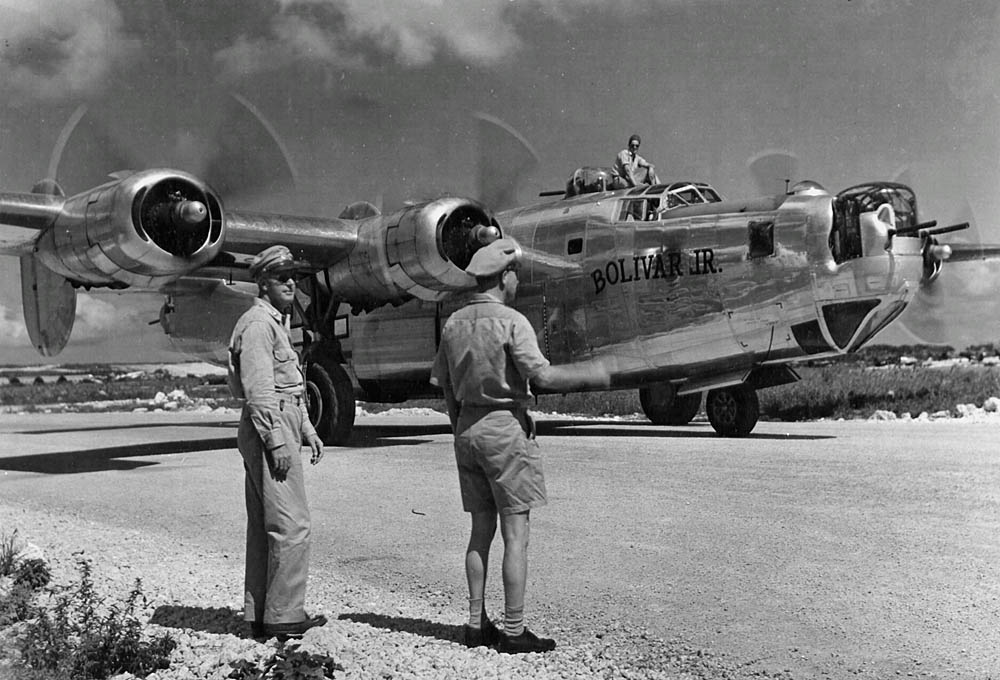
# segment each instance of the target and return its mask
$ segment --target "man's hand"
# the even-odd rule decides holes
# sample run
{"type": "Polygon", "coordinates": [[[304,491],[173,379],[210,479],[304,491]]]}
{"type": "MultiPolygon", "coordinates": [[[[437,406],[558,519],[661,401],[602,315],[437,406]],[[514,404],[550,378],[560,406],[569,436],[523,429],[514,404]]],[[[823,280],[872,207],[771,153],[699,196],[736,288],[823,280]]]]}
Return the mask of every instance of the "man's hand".
{"type": "Polygon", "coordinates": [[[282,446],[269,451],[272,462],[272,468],[273,476],[279,480],[284,480],[291,466],[292,458],[288,453],[288,447],[282,446]]]}
{"type": "Polygon", "coordinates": [[[314,465],[320,462],[324,456],[323,444],[319,437],[314,433],[306,436],[306,444],[310,447],[311,451],[310,463],[314,465]]]}

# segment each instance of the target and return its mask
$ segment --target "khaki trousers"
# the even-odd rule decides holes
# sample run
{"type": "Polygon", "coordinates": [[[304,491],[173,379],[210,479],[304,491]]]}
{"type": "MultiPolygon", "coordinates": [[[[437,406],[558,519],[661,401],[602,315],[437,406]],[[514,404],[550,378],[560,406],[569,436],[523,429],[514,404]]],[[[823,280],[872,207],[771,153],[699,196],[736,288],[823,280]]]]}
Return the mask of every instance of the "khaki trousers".
{"type": "Polygon", "coordinates": [[[281,413],[285,444],[292,456],[292,464],[283,480],[276,479],[271,472],[271,463],[262,441],[253,425],[247,407],[243,411],[238,432],[238,448],[243,458],[245,470],[245,498],[247,515],[244,619],[268,624],[298,622],[307,618],[304,606],[310,547],[310,516],[305,493],[301,454],[301,410],[290,403],[286,403],[281,413]]]}

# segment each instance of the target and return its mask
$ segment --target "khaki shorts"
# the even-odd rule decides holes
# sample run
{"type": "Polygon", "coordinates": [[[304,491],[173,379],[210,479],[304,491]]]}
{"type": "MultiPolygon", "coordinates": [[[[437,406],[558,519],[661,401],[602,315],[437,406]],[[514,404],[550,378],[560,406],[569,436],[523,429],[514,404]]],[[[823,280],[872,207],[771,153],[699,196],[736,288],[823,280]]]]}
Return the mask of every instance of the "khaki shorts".
{"type": "Polygon", "coordinates": [[[483,413],[463,413],[460,417],[455,440],[455,450],[464,511],[473,513],[493,511],[502,514],[514,514],[545,505],[547,501],[540,450],[536,441],[527,435],[526,413],[507,410],[496,410],[483,413]]]}

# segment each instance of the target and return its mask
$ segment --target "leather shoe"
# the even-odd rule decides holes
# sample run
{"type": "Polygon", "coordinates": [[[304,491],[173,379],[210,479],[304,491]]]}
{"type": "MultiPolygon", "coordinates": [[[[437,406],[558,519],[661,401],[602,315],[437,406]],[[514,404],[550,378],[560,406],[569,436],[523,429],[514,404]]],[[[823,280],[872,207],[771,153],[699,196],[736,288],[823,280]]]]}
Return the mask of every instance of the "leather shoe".
{"type": "Polygon", "coordinates": [[[469,648],[485,646],[491,647],[499,642],[503,634],[484,613],[481,617],[481,624],[480,628],[474,628],[465,623],[464,628],[464,645],[469,648]]]}
{"type": "Polygon", "coordinates": [[[556,645],[554,639],[540,638],[526,628],[519,636],[510,636],[506,634],[502,634],[496,648],[499,653],[513,654],[540,652],[547,652],[555,649],[556,645]]]}
{"type": "Polygon", "coordinates": [[[266,636],[271,637],[276,637],[280,640],[291,638],[300,638],[307,631],[312,628],[322,626],[327,623],[326,617],[322,615],[315,615],[301,621],[288,623],[267,623],[263,624],[263,631],[266,636]]]}

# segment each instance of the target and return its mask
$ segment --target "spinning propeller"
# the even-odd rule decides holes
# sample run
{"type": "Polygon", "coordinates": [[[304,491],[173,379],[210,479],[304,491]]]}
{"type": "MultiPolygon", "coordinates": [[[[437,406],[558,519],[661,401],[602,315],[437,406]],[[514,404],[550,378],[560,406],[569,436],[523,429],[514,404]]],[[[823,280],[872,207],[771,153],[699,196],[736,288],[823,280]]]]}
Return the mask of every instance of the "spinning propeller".
{"type": "MultiPolygon", "coordinates": [[[[155,167],[167,167],[186,171],[204,179],[224,197],[237,203],[292,188],[298,179],[295,167],[279,135],[261,113],[244,97],[233,92],[213,114],[212,107],[197,107],[196,116],[189,110],[156,123],[150,115],[140,117],[142,123],[135,127],[123,123],[118,112],[85,105],[77,108],[62,129],[49,162],[47,178],[54,179],[71,194],[107,182],[109,174],[155,167]]],[[[190,219],[194,214],[186,213],[182,218],[190,219]]]]}
{"type": "MultiPolygon", "coordinates": [[[[924,275],[914,298],[896,323],[910,342],[928,345],[951,345],[959,349],[970,343],[984,341],[984,324],[989,324],[1000,315],[995,287],[1000,278],[1000,266],[990,258],[996,257],[995,248],[985,244],[980,226],[967,196],[960,196],[954,213],[943,228],[932,222],[917,226],[924,227],[924,275]],[[947,241],[937,238],[949,233],[947,241]]],[[[894,181],[913,187],[917,182],[913,168],[904,167],[896,174],[894,181]]],[[[919,203],[921,193],[917,191],[919,203]]]]}
{"type": "Polygon", "coordinates": [[[759,195],[766,196],[786,193],[789,184],[797,180],[797,173],[798,159],[792,152],[781,149],[765,149],[747,160],[747,167],[755,182],[759,195]]]}

